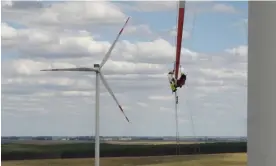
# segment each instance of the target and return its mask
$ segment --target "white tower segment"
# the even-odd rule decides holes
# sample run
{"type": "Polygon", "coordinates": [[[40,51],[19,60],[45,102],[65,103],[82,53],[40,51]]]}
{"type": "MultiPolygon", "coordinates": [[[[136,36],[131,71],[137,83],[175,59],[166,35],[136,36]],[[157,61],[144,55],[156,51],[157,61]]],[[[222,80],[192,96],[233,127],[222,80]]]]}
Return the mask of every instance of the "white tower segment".
{"type": "Polygon", "coordinates": [[[248,135],[248,166],[276,166],[276,142],[275,144],[276,136],[276,32],[275,34],[276,26],[276,1],[249,1],[248,25],[248,135]]]}

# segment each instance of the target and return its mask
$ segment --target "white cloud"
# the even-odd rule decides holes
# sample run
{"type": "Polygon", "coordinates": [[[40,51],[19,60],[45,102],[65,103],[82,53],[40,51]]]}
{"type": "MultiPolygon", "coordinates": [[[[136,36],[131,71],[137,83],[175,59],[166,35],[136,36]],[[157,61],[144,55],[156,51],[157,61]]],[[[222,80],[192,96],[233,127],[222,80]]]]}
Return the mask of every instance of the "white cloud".
{"type": "Polygon", "coordinates": [[[38,56],[42,57],[53,56],[59,58],[60,56],[65,57],[74,57],[74,56],[78,57],[96,55],[100,55],[106,52],[106,51],[110,45],[108,42],[95,41],[92,36],[88,35],[85,31],[80,31],[76,33],[72,33],[69,31],[60,32],[58,31],[50,31],[38,29],[22,29],[16,30],[5,23],[2,23],[2,27],[5,31],[0,35],[4,37],[3,46],[7,46],[12,47],[25,54],[29,56],[38,56]]]}
{"type": "Polygon", "coordinates": [[[224,77],[229,78],[227,77],[234,78],[235,76],[239,76],[245,78],[247,75],[248,74],[242,71],[236,71],[233,69],[224,69],[222,68],[218,69],[214,69],[206,68],[204,69],[200,69],[200,71],[207,75],[215,76],[219,78],[223,78],[224,77]]]}
{"type": "Polygon", "coordinates": [[[137,102],[138,105],[142,107],[148,107],[148,104],[147,104],[143,102],[137,102]]]}
{"type": "Polygon", "coordinates": [[[3,3],[1,4],[4,4],[4,8],[11,9],[11,8],[14,9],[25,9],[29,8],[27,9],[41,8],[43,7],[43,3],[42,3],[39,1],[25,1],[21,2],[23,1],[6,0],[1,2],[3,3]]]}
{"type": "Polygon", "coordinates": [[[247,56],[248,52],[248,47],[246,46],[238,46],[240,47],[230,49],[226,49],[226,53],[227,52],[231,54],[239,56],[243,56],[243,57],[247,56]]]}
{"type": "MultiPolygon", "coordinates": [[[[165,64],[170,65],[167,63],[171,63],[174,57],[174,54],[175,46],[174,46],[166,40],[162,38],[158,38],[158,39],[152,41],[146,42],[141,42],[131,43],[127,41],[124,41],[119,44],[118,45],[118,49],[126,60],[137,62],[144,62],[161,64],[165,64]]],[[[182,55],[185,60],[186,63],[188,63],[195,60],[199,58],[199,54],[190,50],[183,48],[182,55]]]]}
{"type": "MultiPolygon", "coordinates": [[[[192,13],[199,13],[203,14],[207,12],[208,12],[228,13],[233,14],[238,12],[233,6],[226,4],[209,1],[190,1],[186,2],[186,14],[187,12],[189,17],[191,12],[192,13]]],[[[166,12],[175,11],[177,14],[177,8],[178,6],[177,1],[152,1],[150,2],[140,1],[138,2],[134,2],[128,5],[122,5],[124,9],[127,9],[142,12],[166,12]]]]}
{"type": "MultiPolygon", "coordinates": [[[[178,7],[177,1],[147,1],[149,2],[142,1],[138,1],[140,2],[134,2],[129,5],[124,5],[124,8],[131,10],[142,12],[157,12],[166,11],[164,12],[173,11],[177,11],[177,7],[178,7]]],[[[211,2],[203,1],[202,2],[196,1],[190,1],[186,3],[186,11],[189,12],[199,11],[207,7],[211,4],[211,2]]]]}
{"type": "MultiPolygon", "coordinates": [[[[172,30],[169,31],[169,34],[174,37],[177,36],[177,30],[175,25],[172,30]]],[[[184,39],[190,37],[190,33],[188,31],[184,30],[183,29],[183,34],[182,38],[184,39]]]]}
{"type": "MultiPolygon", "coordinates": [[[[3,40],[3,45],[11,47],[19,51],[24,55],[28,57],[34,57],[52,58],[50,59],[59,58],[71,58],[90,57],[92,61],[99,61],[102,56],[106,53],[111,43],[104,41],[99,41],[94,39],[90,34],[83,31],[79,31],[78,33],[72,33],[67,31],[61,33],[54,31],[46,31],[35,29],[29,29],[17,30],[13,29],[15,35],[11,39],[7,40],[3,40]]],[[[176,48],[172,44],[161,38],[159,38],[152,41],[147,42],[143,42],[131,43],[127,41],[120,41],[114,50],[112,57],[117,58],[115,57],[122,56],[129,61],[137,63],[137,62],[150,63],[167,63],[172,60],[173,55],[172,54],[176,48]]],[[[194,52],[184,48],[183,54],[186,60],[192,61],[198,58],[198,54],[194,52]]],[[[7,29],[12,29],[11,27],[4,23],[1,25],[7,29]]],[[[6,36],[11,33],[2,33],[2,36],[6,36]]],[[[161,68],[156,66],[150,66],[152,69],[157,68],[161,68]]],[[[120,64],[112,63],[117,66],[120,64]]],[[[87,62],[82,63],[85,65],[87,62]]]]}
{"type": "Polygon", "coordinates": [[[237,10],[232,6],[220,3],[215,4],[213,5],[212,10],[216,12],[227,13],[237,13],[237,10]]]}
{"type": "Polygon", "coordinates": [[[5,0],[1,1],[1,5],[4,7],[11,7],[13,4],[12,0],[6,0],[4,1],[5,0]]]}
{"type": "Polygon", "coordinates": [[[65,91],[61,93],[66,96],[91,96],[95,94],[92,92],[87,92],[73,91],[65,91]]]}
{"type": "Polygon", "coordinates": [[[2,39],[7,40],[15,38],[17,35],[17,31],[13,28],[7,25],[7,23],[1,23],[1,32],[2,36],[1,34],[2,39]]]}
{"type": "Polygon", "coordinates": [[[149,96],[148,98],[151,100],[162,100],[160,101],[165,100],[172,100],[173,98],[172,94],[171,96],[149,96]]]}
{"type": "Polygon", "coordinates": [[[133,4],[132,9],[137,10],[135,11],[146,12],[163,11],[167,11],[171,10],[176,9],[177,5],[176,1],[158,1],[160,2],[154,1],[156,2],[150,1],[146,2],[140,1],[142,2],[134,2],[134,6],[133,4]]]}
{"type": "Polygon", "coordinates": [[[152,34],[152,32],[149,26],[144,24],[139,24],[141,25],[135,25],[137,26],[133,25],[127,26],[124,31],[124,34],[130,34],[135,33],[141,35],[148,35],[152,34]]]}
{"type": "Polygon", "coordinates": [[[3,11],[4,20],[8,20],[17,21],[22,24],[28,26],[37,26],[41,28],[49,27],[64,28],[69,26],[74,27],[82,27],[90,25],[107,24],[122,24],[126,18],[125,14],[114,4],[112,2],[104,1],[98,1],[76,2],[69,1],[65,2],[59,2],[53,3],[49,6],[39,4],[39,7],[35,5],[38,3],[32,2],[28,4],[24,2],[16,2],[10,7],[4,7],[2,13],[3,11]],[[35,7],[35,10],[27,10],[30,6],[35,7]],[[15,4],[19,4],[16,7],[15,4]]]}

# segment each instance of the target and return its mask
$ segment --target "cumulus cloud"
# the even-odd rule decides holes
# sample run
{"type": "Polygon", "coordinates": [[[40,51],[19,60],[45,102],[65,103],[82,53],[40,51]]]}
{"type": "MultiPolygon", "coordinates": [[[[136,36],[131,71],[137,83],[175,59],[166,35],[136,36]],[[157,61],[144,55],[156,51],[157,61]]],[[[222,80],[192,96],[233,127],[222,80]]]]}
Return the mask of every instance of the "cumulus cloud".
{"type": "Polygon", "coordinates": [[[218,4],[214,4],[212,8],[212,10],[216,12],[229,13],[237,13],[237,10],[232,6],[220,3],[216,3],[218,4]]]}
{"type": "Polygon", "coordinates": [[[99,55],[103,54],[107,50],[111,43],[104,41],[95,42],[92,36],[88,35],[89,33],[85,31],[80,31],[72,33],[69,31],[62,31],[64,32],[56,31],[50,31],[39,29],[15,29],[11,27],[5,23],[2,23],[1,25],[3,29],[2,37],[3,46],[12,47],[26,55],[31,56],[36,56],[43,57],[52,56],[55,58],[64,57],[62,58],[69,57],[78,57],[95,55],[99,55]]]}
{"type": "Polygon", "coordinates": [[[142,107],[148,107],[148,104],[141,102],[137,102],[137,106],[138,105],[142,107]]]}
{"type": "MultiPolygon", "coordinates": [[[[71,33],[66,31],[61,33],[54,31],[45,31],[38,29],[23,29],[17,30],[2,22],[2,27],[4,31],[2,40],[4,48],[6,47],[15,49],[21,52],[22,55],[29,57],[36,58],[38,57],[55,59],[58,58],[76,58],[89,57],[91,61],[99,61],[110,47],[111,43],[104,41],[95,40],[87,31],[80,31],[76,33],[71,33]]],[[[170,62],[173,56],[172,54],[176,48],[169,42],[161,37],[152,41],[146,42],[138,42],[132,43],[125,40],[119,42],[114,50],[114,60],[121,58],[117,56],[123,56],[127,60],[136,63],[140,62],[145,63],[160,63],[164,64],[170,62]]],[[[198,56],[198,54],[190,50],[183,48],[183,54],[186,60],[195,60],[198,56]]],[[[157,65],[149,67],[156,68],[157,65]]],[[[83,62],[84,66],[88,61],[83,62]]]]}
{"type": "MultiPolygon", "coordinates": [[[[177,29],[175,25],[169,32],[170,35],[174,37],[177,36],[177,29]]],[[[188,31],[184,30],[183,29],[183,34],[182,38],[185,38],[183,39],[190,37],[190,33],[188,31]]]]}
{"type": "MultiPolygon", "coordinates": [[[[178,6],[177,1],[151,1],[147,2],[143,1],[138,1],[140,2],[134,2],[127,5],[120,5],[124,8],[140,12],[166,12],[175,11],[177,14],[177,10],[178,6]]],[[[186,2],[186,12],[189,13],[204,13],[209,12],[226,13],[233,14],[239,12],[232,6],[227,4],[214,2],[210,1],[201,1],[203,2],[197,1],[190,1],[186,2]]]]}
{"type": "Polygon", "coordinates": [[[227,51],[228,53],[236,55],[245,57],[246,56],[247,56],[248,51],[248,47],[246,46],[238,46],[240,47],[230,49],[226,49],[226,53],[227,51]]]}
{"type": "Polygon", "coordinates": [[[162,100],[160,101],[165,100],[172,100],[173,98],[173,96],[169,95],[171,96],[149,96],[149,99],[152,100],[162,100]]]}
{"type": "MultiPolygon", "coordinates": [[[[133,2],[127,5],[122,5],[122,7],[128,9],[128,10],[132,10],[140,12],[159,12],[166,11],[164,12],[177,11],[178,6],[177,1],[150,1],[146,2],[144,1],[141,1],[137,2],[133,2]]],[[[203,8],[210,4],[210,2],[203,2],[191,1],[186,3],[186,8],[188,12],[192,11],[193,12],[197,10],[198,11],[203,8]]]]}
{"type": "Polygon", "coordinates": [[[126,27],[124,31],[124,32],[127,36],[127,34],[132,34],[134,33],[138,35],[151,35],[153,33],[149,26],[144,24],[139,24],[141,25],[131,25],[126,27]]]}
{"type": "MultiPolygon", "coordinates": [[[[97,27],[104,27],[108,24],[121,25],[125,20],[126,15],[122,8],[114,3],[105,1],[98,2],[61,2],[48,4],[30,3],[22,4],[15,2],[9,3],[3,7],[4,13],[3,20],[1,24],[2,31],[1,35],[2,45],[2,93],[3,129],[4,135],[92,135],[94,122],[94,108],[95,80],[94,73],[84,72],[41,72],[40,69],[75,67],[93,67],[93,63],[100,63],[113,41],[117,32],[112,32],[112,36],[100,28],[97,32],[88,28],[93,24],[97,27]],[[26,124],[19,127],[11,123],[15,121],[26,124]],[[39,131],[33,128],[34,123],[39,131]],[[28,131],[24,133],[20,131],[28,131]]],[[[175,135],[173,130],[159,130],[161,123],[169,128],[174,128],[174,103],[167,78],[167,72],[172,69],[175,55],[175,47],[173,43],[161,36],[151,39],[135,40],[128,35],[136,33],[150,34],[154,33],[154,29],[146,24],[129,24],[112,53],[111,57],[102,70],[109,84],[133,123],[127,126],[110,95],[101,84],[101,132],[105,135],[151,135],[154,130],[154,135],[175,135]]],[[[238,46],[234,48],[230,48],[216,54],[204,53],[184,47],[182,49],[181,62],[187,75],[187,84],[179,92],[180,122],[189,122],[189,114],[186,110],[192,110],[195,117],[198,131],[201,135],[208,135],[205,130],[199,130],[207,125],[212,125],[213,117],[225,116],[230,119],[240,115],[239,111],[244,109],[244,99],[247,74],[247,46],[238,46]],[[236,101],[237,98],[242,100],[236,101]]],[[[182,135],[192,135],[187,128],[182,127],[182,135]]],[[[159,6],[160,10],[169,7],[162,2],[159,6]]],[[[211,133],[219,132],[215,128],[211,133]]]]}
{"type": "Polygon", "coordinates": [[[110,2],[106,1],[72,2],[73,1],[51,3],[51,5],[46,5],[40,4],[43,2],[25,2],[15,1],[12,5],[8,6],[4,6],[3,11],[4,20],[9,19],[20,23],[27,26],[34,26],[43,27],[47,26],[54,27],[63,28],[67,26],[73,26],[80,27],[89,25],[106,24],[115,24],[122,23],[126,17],[125,15],[117,6],[110,2]],[[35,8],[35,10],[26,10],[30,8],[35,8]],[[36,15],[36,17],[32,16],[36,15]]]}
{"type": "Polygon", "coordinates": [[[4,0],[6,1],[2,1],[4,5],[5,8],[12,9],[10,8],[15,9],[30,9],[41,8],[43,7],[43,3],[39,1],[18,1],[4,0]]]}
{"type": "Polygon", "coordinates": [[[138,11],[143,12],[147,12],[162,11],[166,11],[176,9],[177,3],[176,1],[161,1],[157,2],[150,1],[146,2],[135,2],[135,4],[133,8],[138,11]]]}

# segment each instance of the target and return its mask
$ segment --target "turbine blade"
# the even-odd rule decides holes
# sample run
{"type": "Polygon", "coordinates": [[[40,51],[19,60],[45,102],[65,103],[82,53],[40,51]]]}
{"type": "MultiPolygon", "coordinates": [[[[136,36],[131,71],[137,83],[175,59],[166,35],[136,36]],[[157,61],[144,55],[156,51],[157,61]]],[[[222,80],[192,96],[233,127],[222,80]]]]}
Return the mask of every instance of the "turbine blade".
{"type": "Polygon", "coordinates": [[[92,71],[96,72],[97,70],[93,68],[87,68],[83,67],[81,68],[63,68],[49,69],[44,69],[39,71],[92,71]]]}
{"type": "Polygon", "coordinates": [[[128,17],[125,23],[120,31],[117,36],[115,40],[106,54],[103,60],[100,65],[100,67],[101,69],[106,62],[110,56],[111,52],[115,46],[124,29],[128,22],[130,18],[131,17],[128,17]]]}
{"type": "Polygon", "coordinates": [[[108,91],[115,101],[121,111],[125,117],[128,122],[130,122],[124,111],[118,101],[114,94],[109,86],[102,73],[100,71],[99,74],[104,85],[108,91]]]}

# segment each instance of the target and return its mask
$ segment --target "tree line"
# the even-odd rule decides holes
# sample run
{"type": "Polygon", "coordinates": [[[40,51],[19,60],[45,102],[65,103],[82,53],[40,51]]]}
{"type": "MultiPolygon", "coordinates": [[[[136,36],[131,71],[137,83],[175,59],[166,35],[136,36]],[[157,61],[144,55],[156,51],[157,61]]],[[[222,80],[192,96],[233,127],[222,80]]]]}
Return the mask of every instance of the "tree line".
{"type": "MultiPolygon", "coordinates": [[[[246,142],[232,142],[224,143],[212,143],[190,144],[182,144],[178,145],[178,150],[176,149],[176,145],[171,144],[149,145],[128,145],[106,144],[101,144],[101,151],[100,153],[101,157],[125,157],[148,156],[156,156],[175,155],[176,153],[180,155],[206,154],[227,153],[234,153],[247,152],[246,142]]],[[[2,145],[2,152],[1,154],[2,160],[15,160],[38,159],[46,159],[69,158],[87,158],[94,157],[94,143],[72,143],[70,144],[58,144],[38,145],[16,144],[10,144],[2,145]]]]}

